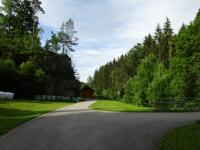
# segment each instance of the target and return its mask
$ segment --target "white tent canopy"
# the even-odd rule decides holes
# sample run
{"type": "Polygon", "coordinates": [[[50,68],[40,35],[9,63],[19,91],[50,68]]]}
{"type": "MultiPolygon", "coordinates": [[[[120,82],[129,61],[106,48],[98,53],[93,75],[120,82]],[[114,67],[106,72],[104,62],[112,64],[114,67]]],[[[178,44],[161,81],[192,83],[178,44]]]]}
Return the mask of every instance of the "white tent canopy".
{"type": "Polygon", "coordinates": [[[14,97],[14,93],[6,92],[4,92],[0,91],[0,99],[13,99],[14,97]]]}

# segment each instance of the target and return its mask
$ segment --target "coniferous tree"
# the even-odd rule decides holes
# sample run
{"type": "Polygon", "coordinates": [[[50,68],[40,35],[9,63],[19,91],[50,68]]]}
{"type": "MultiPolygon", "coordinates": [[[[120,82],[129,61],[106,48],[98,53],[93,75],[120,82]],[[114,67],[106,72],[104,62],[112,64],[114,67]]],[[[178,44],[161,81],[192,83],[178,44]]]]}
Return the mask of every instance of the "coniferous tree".
{"type": "MultiPolygon", "coordinates": [[[[112,62],[100,67],[100,69],[96,70],[91,84],[97,91],[98,96],[105,96],[114,99],[120,90],[124,92],[120,98],[124,95],[124,101],[131,103],[136,103],[140,105],[148,105],[153,106],[157,101],[162,102],[162,100],[176,101],[183,100],[187,97],[198,97],[199,95],[200,75],[200,67],[199,63],[200,55],[200,10],[194,20],[188,25],[182,25],[177,35],[173,33],[170,20],[167,17],[163,27],[157,26],[154,35],[149,35],[145,37],[143,42],[136,45],[127,54],[122,56],[118,60],[114,59],[112,62]]],[[[175,105],[169,106],[172,108],[181,106],[175,105]]]]}
{"type": "Polygon", "coordinates": [[[50,50],[55,52],[59,51],[61,45],[57,34],[52,33],[51,40],[47,41],[46,47],[44,49],[41,45],[40,40],[40,32],[38,14],[40,12],[45,13],[41,6],[41,0],[2,0],[2,5],[0,8],[0,73],[0,91],[9,91],[15,93],[16,97],[22,97],[33,98],[36,94],[40,94],[59,95],[65,96],[66,91],[70,89],[79,89],[79,83],[75,76],[74,69],[72,65],[71,58],[66,55],[59,55],[46,50],[50,50]],[[53,90],[49,89],[50,85],[54,85],[53,90]]]}
{"type": "Polygon", "coordinates": [[[37,15],[38,12],[40,12],[44,14],[45,12],[41,6],[41,1],[39,0],[33,0],[31,1],[31,5],[33,12],[33,17],[32,15],[33,22],[32,29],[33,27],[32,34],[32,50],[34,48],[35,36],[36,29],[38,28],[38,23],[39,23],[37,15]]]}
{"type": "Polygon", "coordinates": [[[156,43],[156,54],[157,52],[156,57],[157,55],[160,61],[161,59],[162,46],[163,42],[163,32],[159,24],[158,24],[155,31],[155,38],[154,36],[156,43]]]}
{"type": "Polygon", "coordinates": [[[174,47],[173,32],[172,28],[171,27],[171,23],[169,19],[170,18],[166,18],[166,21],[164,25],[163,32],[163,52],[162,56],[163,54],[164,63],[167,65],[169,65],[170,60],[172,59],[172,55],[174,47]]]}
{"type": "Polygon", "coordinates": [[[75,33],[76,35],[77,31],[75,31],[74,27],[74,23],[72,19],[70,18],[67,22],[63,23],[61,27],[61,31],[58,34],[58,38],[60,43],[62,47],[62,52],[63,54],[67,54],[70,51],[74,51],[73,46],[77,45],[78,43],[77,44],[78,39],[79,38],[75,37],[75,33]]]}

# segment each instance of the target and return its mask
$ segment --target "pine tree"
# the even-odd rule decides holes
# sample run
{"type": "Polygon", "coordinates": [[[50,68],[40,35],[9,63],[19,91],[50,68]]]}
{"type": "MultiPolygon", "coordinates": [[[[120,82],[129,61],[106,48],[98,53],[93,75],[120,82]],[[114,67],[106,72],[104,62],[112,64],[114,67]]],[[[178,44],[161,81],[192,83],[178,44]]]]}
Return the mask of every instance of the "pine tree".
{"type": "Polygon", "coordinates": [[[74,23],[72,19],[70,18],[68,21],[62,24],[60,31],[58,34],[58,38],[60,42],[60,43],[62,46],[62,52],[63,54],[67,54],[69,52],[67,51],[72,51],[72,52],[74,51],[73,46],[77,45],[78,43],[77,44],[78,39],[79,38],[75,37],[75,33],[76,35],[77,31],[75,31],[74,27],[74,23]]]}
{"type": "Polygon", "coordinates": [[[6,30],[6,34],[9,36],[11,36],[13,33],[14,26],[15,22],[13,21],[16,19],[14,19],[16,16],[16,9],[20,2],[18,1],[20,0],[2,0],[1,14],[3,14],[0,16],[4,18],[2,20],[4,21],[2,22],[4,25],[4,30],[6,30]]]}
{"type": "Polygon", "coordinates": [[[163,53],[164,63],[168,65],[169,65],[170,60],[172,59],[172,55],[174,46],[173,35],[173,31],[171,27],[171,23],[169,19],[170,18],[166,18],[166,21],[164,25],[163,32],[163,53]]]}
{"type": "Polygon", "coordinates": [[[34,46],[35,42],[34,44],[35,40],[35,31],[38,27],[38,15],[37,17],[38,12],[40,12],[44,14],[45,12],[41,6],[41,1],[39,0],[32,0],[31,2],[32,10],[33,8],[33,13],[32,20],[33,18],[32,33],[32,51],[34,47],[34,46]]]}
{"type": "Polygon", "coordinates": [[[149,35],[145,37],[143,44],[143,45],[145,52],[145,56],[147,56],[151,53],[156,53],[154,52],[156,47],[156,43],[154,39],[152,37],[150,33],[149,35]]]}
{"type": "Polygon", "coordinates": [[[156,54],[158,57],[160,61],[161,59],[161,55],[163,40],[163,32],[159,24],[158,24],[155,31],[155,36],[154,37],[156,44],[156,53],[158,54],[156,54]]]}
{"type": "Polygon", "coordinates": [[[199,17],[200,17],[200,8],[198,12],[196,15],[195,20],[199,17]]]}
{"type": "Polygon", "coordinates": [[[59,40],[57,36],[57,35],[52,32],[51,33],[51,38],[49,41],[48,39],[45,46],[45,50],[48,50],[56,53],[59,52],[60,48],[61,49],[59,44],[59,40]]]}

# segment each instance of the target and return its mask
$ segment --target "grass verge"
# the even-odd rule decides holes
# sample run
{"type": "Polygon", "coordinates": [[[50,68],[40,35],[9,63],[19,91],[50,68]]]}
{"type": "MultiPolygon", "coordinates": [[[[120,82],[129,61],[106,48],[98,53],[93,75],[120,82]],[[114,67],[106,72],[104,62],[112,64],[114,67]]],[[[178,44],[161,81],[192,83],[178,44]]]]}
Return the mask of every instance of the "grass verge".
{"type": "Polygon", "coordinates": [[[64,107],[71,104],[72,103],[58,102],[49,102],[39,101],[21,100],[0,100],[0,135],[1,135],[7,132],[13,128],[24,122],[34,118],[51,111],[59,108],[64,107]]]}
{"type": "Polygon", "coordinates": [[[99,100],[101,101],[98,101],[91,106],[91,108],[97,110],[110,111],[125,112],[150,112],[154,110],[152,108],[137,106],[138,105],[129,104],[121,102],[113,101],[103,100],[99,100]]]}
{"type": "Polygon", "coordinates": [[[158,146],[158,150],[200,150],[200,122],[197,122],[197,123],[190,125],[179,127],[165,135],[161,140],[159,145],[158,146]]]}

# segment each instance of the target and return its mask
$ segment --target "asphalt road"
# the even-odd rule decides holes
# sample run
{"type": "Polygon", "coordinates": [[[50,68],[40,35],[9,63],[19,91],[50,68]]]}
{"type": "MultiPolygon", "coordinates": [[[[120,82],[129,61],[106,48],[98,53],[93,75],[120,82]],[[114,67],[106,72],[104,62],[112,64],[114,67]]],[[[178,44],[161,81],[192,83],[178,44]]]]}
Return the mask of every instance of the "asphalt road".
{"type": "Polygon", "coordinates": [[[180,125],[187,124],[200,119],[200,113],[125,113],[107,112],[93,111],[86,108],[93,102],[86,102],[52,112],[43,116],[32,120],[18,127],[7,134],[0,137],[0,150],[152,150],[156,148],[156,145],[163,134],[180,125]]]}

